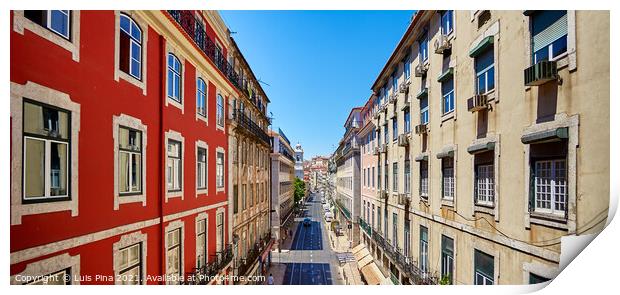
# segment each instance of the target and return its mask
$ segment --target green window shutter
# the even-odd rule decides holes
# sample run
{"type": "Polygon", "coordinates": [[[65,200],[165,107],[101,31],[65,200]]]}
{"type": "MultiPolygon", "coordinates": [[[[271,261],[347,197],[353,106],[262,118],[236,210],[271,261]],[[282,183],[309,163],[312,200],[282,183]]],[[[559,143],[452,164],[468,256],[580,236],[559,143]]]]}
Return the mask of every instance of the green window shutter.
{"type": "Polygon", "coordinates": [[[537,34],[533,36],[533,53],[547,46],[553,42],[566,35],[567,35],[567,16],[566,14],[561,17],[555,22],[537,34]]]}

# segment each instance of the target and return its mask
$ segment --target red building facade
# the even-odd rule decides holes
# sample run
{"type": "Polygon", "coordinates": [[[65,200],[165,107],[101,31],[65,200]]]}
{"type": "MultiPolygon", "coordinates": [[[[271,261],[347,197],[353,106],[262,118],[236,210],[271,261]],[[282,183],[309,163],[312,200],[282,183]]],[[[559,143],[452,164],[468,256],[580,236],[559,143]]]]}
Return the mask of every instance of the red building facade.
{"type": "Polygon", "coordinates": [[[220,283],[198,275],[229,274],[232,258],[232,245],[227,187],[228,179],[227,101],[240,94],[232,75],[224,70],[228,65],[228,31],[216,12],[195,11],[192,25],[203,38],[203,46],[197,46],[182,28],[188,24],[174,11],[11,11],[11,68],[11,207],[10,272],[12,284],[123,284],[172,284],[199,278],[198,283],[220,283]]]}

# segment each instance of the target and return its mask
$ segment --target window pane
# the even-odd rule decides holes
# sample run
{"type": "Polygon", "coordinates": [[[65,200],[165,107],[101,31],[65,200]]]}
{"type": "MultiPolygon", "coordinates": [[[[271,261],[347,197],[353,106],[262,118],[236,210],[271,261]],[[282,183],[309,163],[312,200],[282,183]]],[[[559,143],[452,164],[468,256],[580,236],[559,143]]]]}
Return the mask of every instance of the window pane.
{"type": "Polygon", "coordinates": [[[494,67],[492,67],[488,70],[487,75],[487,86],[486,91],[490,91],[490,90],[494,89],[494,67]]]}
{"type": "Polygon", "coordinates": [[[67,195],[67,144],[63,143],[51,142],[50,169],[50,196],[62,196],[67,195]]]}
{"type": "Polygon", "coordinates": [[[24,132],[46,136],[50,136],[62,139],[68,139],[68,113],[36,104],[26,102],[24,105],[24,132]]]}
{"type": "Polygon", "coordinates": [[[135,22],[132,22],[131,31],[131,35],[136,41],[141,42],[141,31],[135,22]]]}
{"type": "Polygon", "coordinates": [[[132,169],[130,170],[132,171],[131,176],[131,182],[132,184],[131,189],[133,192],[137,192],[141,191],[141,175],[142,171],[141,162],[141,155],[139,154],[133,154],[131,158],[132,169]]]}
{"type": "Polygon", "coordinates": [[[139,62],[139,61],[132,59],[131,64],[131,75],[139,79],[140,79],[141,75],[141,66],[139,62]]]}
{"type": "Polygon", "coordinates": [[[45,166],[45,141],[29,138],[25,138],[24,147],[25,145],[24,166],[24,182],[25,198],[34,197],[41,197],[45,195],[45,178],[44,174],[45,166]]]}
{"type": "Polygon", "coordinates": [[[119,155],[119,191],[120,193],[124,193],[129,192],[129,153],[124,152],[120,152],[119,155]]]}
{"type": "Polygon", "coordinates": [[[68,29],[69,21],[69,12],[66,10],[52,10],[50,15],[51,19],[50,23],[51,29],[66,37],[68,37],[69,33],[69,27],[68,29]]]}
{"type": "Polygon", "coordinates": [[[475,69],[476,73],[479,73],[487,68],[492,65],[493,65],[494,61],[494,51],[493,46],[491,46],[488,48],[478,56],[476,57],[475,62],[475,69]]]}
{"type": "Polygon", "coordinates": [[[564,35],[564,36],[557,40],[552,43],[552,53],[554,58],[558,56],[567,51],[567,35],[564,35]]]}
{"type": "Polygon", "coordinates": [[[120,26],[121,30],[124,30],[128,35],[130,32],[130,21],[129,19],[126,15],[122,14],[120,16],[120,26]]]}

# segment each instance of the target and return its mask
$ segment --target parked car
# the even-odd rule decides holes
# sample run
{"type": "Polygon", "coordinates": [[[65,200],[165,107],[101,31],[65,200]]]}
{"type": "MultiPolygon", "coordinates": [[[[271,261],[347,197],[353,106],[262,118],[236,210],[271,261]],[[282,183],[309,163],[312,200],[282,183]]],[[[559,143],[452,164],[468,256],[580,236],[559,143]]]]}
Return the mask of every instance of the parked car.
{"type": "Polygon", "coordinates": [[[305,226],[310,226],[311,224],[311,219],[306,217],[305,219],[304,217],[303,224],[305,226]]]}

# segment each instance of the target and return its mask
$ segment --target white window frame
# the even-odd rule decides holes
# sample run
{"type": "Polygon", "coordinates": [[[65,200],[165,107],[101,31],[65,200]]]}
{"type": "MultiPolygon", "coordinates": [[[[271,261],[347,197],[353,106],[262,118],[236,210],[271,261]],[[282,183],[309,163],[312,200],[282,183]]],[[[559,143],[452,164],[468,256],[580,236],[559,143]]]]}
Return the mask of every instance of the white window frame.
{"type": "Polygon", "coordinates": [[[180,50],[174,47],[174,43],[170,42],[166,42],[166,51],[164,52],[165,66],[165,85],[165,91],[163,94],[165,102],[165,106],[171,105],[181,110],[181,113],[184,114],[184,105],[185,101],[184,96],[184,88],[183,81],[185,77],[186,65],[186,59],[180,50]],[[176,57],[180,64],[179,81],[179,101],[175,100],[175,99],[168,95],[169,90],[168,71],[169,71],[168,58],[170,54],[176,57]]]}
{"type": "Polygon", "coordinates": [[[448,167],[449,168],[444,168],[442,162],[442,198],[445,200],[453,200],[455,193],[455,169],[454,158],[445,158],[441,161],[452,161],[452,166],[448,167]],[[450,174],[445,172],[450,171],[450,174]]]}
{"type": "Polygon", "coordinates": [[[476,165],[475,189],[476,199],[476,205],[494,206],[495,197],[494,192],[495,192],[494,181],[494,164],[484,164],[482,165],[476,165]]]}
{"type": "Polygon", "coordinates": [[[11,143],[11,156],[13,160],[11,167],[11,225],[21,224],[21,216],[64,211],[71,211],[71,216],[78,216],[78,204],[79,156],[79,151],[80,105],[72,101],[69,95],[29,81],[24,85],[11,82],[11,118],[12,122],[11,143]],[[68,162],[70,163],[71,178],[66,187],[71,193],[71,198],[67,200],[30,204],[23,203],[23,142],[23,100],[26,96],[30,100],[61,108],[70,112],[71,140],[69,148],[68,162]]]}
{"type": "MultiPolygon", "coordinates": [[[[23,271],[10,277],[10,285],[20,285],[30,283],[29,279],[36,277],[40,278],[69,269],[72,278],[80,278],[80,255],[73,256],[68,253],[64,253],[52,257],[29,263],[28,263],[23,271]]],[[[80,285],[80,280],[74,280],[72,279],[68,282],[72,285],[80,285]]]]}
{"type": "Polygon", "coordinates": [[[121,204],[141,202],[143,207],[146,206],[147,201],[146,196],[147,187],[146,182],[147,167],[146,154],[147,156],[148,131],[147,126],[143,124],[141,120],[125,114],[113,115],[113,128],[114,150],[114,190],[114,210],[118,210],[121,204]],[[142,149],[141,163],[142,169],[141,181],[142,185],[141,191],[139,194],[125,195],[121,195],[119,188],[120,175],[119,158],[119,132],[120,126],[126,127],[141,131],[142,149]]]}
{"type": "Polygon", "coordinates": [[[70,52],[74,61],[79,62],[80,58],[80,10],[72,10],[69,16],[70,36],[70,40],[62,36],[47,28],[35,23],[24,16],[24,10],[16,10],[12,11],[13,15],[13,25],[12,29],[19,34],[24,35],[25,29],[36,34],[70,52]]]}
{"type": "Polygon", "coordinates": [[[147,95],[147,70],[148,26],[138,11],[126,10],[121,11],[115,11],[115,63],[114,80],[118,82],[120,78],[133,85],[141,89],[143,95],[147,95]],[[121,70],[119,65],[120,63],[120,19],[122,13],[135,22],[142,32],[141,55],[141,77],[137,78],[121,70]]]}
{"type": "Polygon", "coordinates": [[[208,144],[201,140],[197,140],[195,144],[196,164],[196,198],[200,194],[208,194],[208,182],[209,178],[208,177],[209,171],[208,167],[209,163],[209,151],[208,144]],[[200,168],[200,163],[198,160],[198,149],[204,149],[206,154],[205,155],[205,160],[203,174],[204,183],[204,187],[200,187],[200,180],[198,176],[198,172],[200,168]]]}
{"type": "Polygon", "coordinates": [[[225,99],[223,95],[219,92],[216,95],[216,126],[218,130],[224,131],[225,123],[225,99]]]}
{"type": "Polygon", "coordinates": [[[165,133],[166,153],[166,160],[164,168],[165,169],[166,189],[166,193],[165,200],[167,203],[170,198],[179,197],[184,200],[184,180],[185,176],[184,169],[185,165],[184,165],[185,154],[184,156],[185,148],[185,144],[184,137],[179,133],[170,129],[169,131],[165,133]],[[168,163],[169,141],[172,140],[180,143],[180,149],[179,170],[180,174],[179,185],[179,190],[170,190],[168,187],[168,180],[171,175],[169,175],[168,163]]]}
{"type": "Polygon", "coordinates": [[[216,190],[217,192],[221,192],[225,190],[226,182],[226,154],[224,148],[220,147],[216,147],[216,190]],[[221,154],[222,162],[222,164],[218,163],[218,159],[221,154]]]}
{"type": "Polygon", "coordinates": [[[169,273],[168,266],[169,255],[168,251],[169,251],[171,247],[169,239],[169,234],[174,231],[179,230],[179,243],[178,247],[179,255],[179,275],[184,276],[184,241],[185,243],[184,234],[184,222],[180,220],[176,220],[169,223],[165,228],[165,248],[166,252],[165,257],[165,262],[166,284],[169,285],[178,283],[180,278],[175,276],[178,274],[169,273]]]}
{"type": "Polygon", "coordinates": [[[197,77],[196,80],[196,98],[197,114],[203,117],[207,117],[207,107],[206,109],[207,101],[207,94],[208,90],[207,89],[208,87],[205,80],[201,77],[197,77]],[[200,90],[200,86],[201,82],[204,88],[205,89],[200,90]],[[200,102],[202,100],[202,109],[201,107],[200,102]]]}
{"type": "Polygon", "coordinates": [[[567,178],[568,170],[566,159],[553,159],[551,160],[536,160],[534,163],[535,178],[534,183],[535,188],[534,191],[535,196],[534,205],[534,211],[541,213],[558,215],[564,218],[568,204],[568,176],[567,178]],[[544,164],[550,164],[549,169],[550,176],[547,183],[539,183],[544,180],[539,178],[538,173],[540,168],[538,166],[544,164]],[[556,165],[562,163],[564,171],[564,178],[563,183],[559,183],[557,172],[558,169],[556,165]],[[538,202],[548,202],[550,208],[539,207],[538,202]],[[548,200],[542,200],[539,198],[539,194],[548,194],[549,198],[548,200]],[[565,194],[557,194],[557,189],[562,189],[565,194]],[[565,209],[554,209],[559,205],[563,205],[565,209]],[[548,191],[543,191],[542,187],[547,187],[548,191]],[[557,200],[559,198],[563,198],[563,202],[557,200]]]}
{"type": "MultiPolygon", "coordinates": [[[[476,93],[479,94],[486,94],[495,90],[496,85],[494,80],[494,88],[489,90],[488,88],[489,70],[495,66],[495,60],[492,64],[480,71],[476,73],[476,77],[475,81],[476,85],[475,86],[477,90],[476,93]],[[484,74],[485,83],[485,87],[483,93],[478,90],[479,81],[484,74]]],[[[495,79],[494,75],[493,74],[493,79],[495,79]]]]}
{"type": "Polygon", "coordinates": [[[208,213],[204,212],[197,215],[195,221],[196,247],[195,255],[196,253],[195,267],[199,268],[206,265],[209,261],[209,257],[208,253],[209,246],[208,242],[209,238],[209,229],[208,231],[209,226],[208,213]],[[200,257],[199,240],[200,235],[204,235],[204,249],[202,249],[204,256],[204,261],[201,261],[200,257]],[[204,231],[200,231],[199,224],[199,223],[204,222],[204,231]],[[201,262],[205,264],[200,265],[201,262]]]}
{"type": "Polygon", "coordinates": [[[142,233],[140,230],[132,233],[121,236],[118,242],[115,242],[112,247],[113,249],[113,258],[114,280],[115,284],[119,285],[123,283],[121,279],[120,273],[123,268],[122,262],[121,251],[129,247],[138,245],[140,248],[140,284],[145,285],[147,284],[146,278],[147,262],[147,244],[148,238],[147,233],[142,233]]]}

